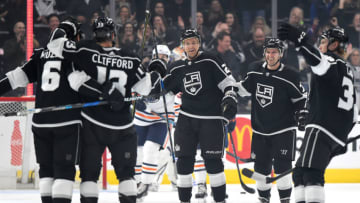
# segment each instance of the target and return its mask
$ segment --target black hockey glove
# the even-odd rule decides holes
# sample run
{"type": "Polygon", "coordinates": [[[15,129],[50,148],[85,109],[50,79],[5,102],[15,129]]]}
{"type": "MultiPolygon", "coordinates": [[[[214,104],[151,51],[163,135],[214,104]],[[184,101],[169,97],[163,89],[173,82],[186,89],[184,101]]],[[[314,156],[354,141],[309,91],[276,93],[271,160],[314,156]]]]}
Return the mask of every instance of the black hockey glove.
{"type": "Polygon", "coordinates": [[[110,106],[113,110],[118,111],[122,109],[124,105],[124,98],[122,94],[120,92],[115,86],[112,82],[106,82],[103,86],[102,95],[103,99],[107,100],[109,102],[110,106]]]}
{"type": "Polygon", "coordinates": [[[297,123],[298,129],[300,131],[305,131],[305,129],[307,117],[309,113],[307,109],[302,109],[300,110],[295,112],[295,119],[297,123]]]}
{"type": "Polygon", "coordinates": [[[278,36],[280,40],[288,40],[292,42],[294,42],[296,47],[299,47],[307,41],[306,33],[301,31],[295,27],[287,23],[285,23],[281,25],[280,26],[278,30],[278,36]]]}
{"type": "Polygon", "coordinates": [[[233,119],[236,115],[237,111],[237,96],[235,92],[231,91],[227,91],[225,94],[225,95],[222,100],[221,106],[223,114],[224,117],[229,121],[233,119]]]}
{"type": "Polygon", "coordinates": [[[162,78],[166,75],[167,71],[167,69],[166,62],[164,60],[160,59],[155,59],[151,61],[150,62],[148,68],[148,70],[149,72],[154,71],[158,72],[162,78]]]}

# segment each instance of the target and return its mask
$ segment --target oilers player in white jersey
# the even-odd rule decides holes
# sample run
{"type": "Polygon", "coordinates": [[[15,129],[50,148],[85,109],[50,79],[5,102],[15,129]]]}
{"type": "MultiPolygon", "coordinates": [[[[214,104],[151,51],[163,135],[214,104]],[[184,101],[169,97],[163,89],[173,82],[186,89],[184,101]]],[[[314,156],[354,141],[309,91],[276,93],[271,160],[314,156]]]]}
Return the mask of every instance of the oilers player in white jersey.
{"type": "Polygon", "coordinates": [[[312,76],[311,74],[310,91],[308,105],[308,114],[306,118],[306,127],[305,136],[300,151],[300,156],[296,162],[296,166],[293,172],[293,179],[295,187],[295,203],[321,203],[325,202],[324,175],[326,169],[333,157],[342,153],[346,152],[346,141],[349,134],[357,120],[357,114],[355,90],[354,85],[354,75],[350,67],[344,60],[348,38],[345,33],[343,28],[337,27],[331,28],[321,36],[321,46],[326,46],[326,49],[320,47],[320,51],[310,44],[305,33],[288,24],[284,24],[279,27],[278,34],[280,39],[287,40],[294,42],[297,49],[304,57],[306,61],[311,67],[312,76]]]}
{"type": "MultiPolygon", "coordinates": [[[[166,115],[164,108],[163,98],[161,96],[159,99],[153,100],[137,101],[134,120],[135,128],[138,135],[138,151],[137,162],[135,170],[135,177],[138,183],[138,192],[137,197],[140,199],[147,195],[150,186],[155,180],[158,169],[160,150],[167,150],[166,146],[169,139],[167,138],[168,132],[166,121],[166,116],[168,116],[170,122],[174,123],[174,95],[166,93],[165,98],[167,105],[168,114],[166,115]]],[[[170,59],[170,51],[167,45],[157,45],[157,50],[153,50],[153,60],[157,60],[156,51],[157,51],[159,59],[168,63],[170,59]]]]}

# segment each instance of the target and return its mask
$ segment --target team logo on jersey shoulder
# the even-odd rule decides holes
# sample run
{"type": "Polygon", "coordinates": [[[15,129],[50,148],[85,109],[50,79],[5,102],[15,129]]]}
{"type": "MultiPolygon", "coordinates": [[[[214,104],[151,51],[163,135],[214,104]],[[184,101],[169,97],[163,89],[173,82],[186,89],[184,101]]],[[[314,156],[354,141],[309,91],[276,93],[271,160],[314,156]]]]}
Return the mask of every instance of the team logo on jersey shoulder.
{"type": "Polygon", "coordinates": [[[76,43],[73,41],[66,41],[65,44],[65,48],[68,49],[76,49],[76,43]]]}
{"type": "Polygon", "coordinates": [[[195,72],[194,72],[186,74],[184,79],[183,79],[185,91],[189,94],[192,95],[196,95],[202,88],[201,76],[199,71],[195,72]]]}
{"type": "Polygon", "coordinates": [[[274,91],[274,87],[257,83],[256,95],[256,99],[261,107],[265,107],[272,103],[272,100],[274,91]]]}

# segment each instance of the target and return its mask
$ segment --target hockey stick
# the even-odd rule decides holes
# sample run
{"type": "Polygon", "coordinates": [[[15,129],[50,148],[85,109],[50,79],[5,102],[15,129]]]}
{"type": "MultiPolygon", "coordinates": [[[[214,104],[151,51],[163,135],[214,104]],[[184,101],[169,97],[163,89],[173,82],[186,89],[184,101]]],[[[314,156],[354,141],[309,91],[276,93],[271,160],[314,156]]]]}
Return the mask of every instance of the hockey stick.
{"type": "MultiPolygon", "coordinates": [[[[242,171],[243,175],[244,175],[249,178],[254,179],[254,180],[264,182],[268,184],[269,183],[271,183],[289,174],[295,169],[293,168],[289,169],[281,174],[280,174],[275,177],[269,177],[251,170],[247,168],[243,168],[242,171]]],[[[350,138],[346,141],[346,145],[347,145],[360,138],[360,135],[357,135],[357,136],[350,138]]]]}
{"type": "MultiPolygon", "coordinates": [[[[78,108],[82,108],[98,106],[108,104],[108,101],[93,101],[95,102],[80,103],[70,104],[58,106],[54,106],[39,108],[27,109],[23,111],[17,112],[11,112],[5,113],[2,115],[6,117],[13,116],[24,116],[28,114],[37,113],[42,113],[56,111],[62,110],[66,110],[78,108]]],[[[164,93],[160,93],[151,95],[143,96],[137,96],[124,98],[124,101],[127,102],[139,100],[152,98],[157,97],[162,95],[164,93]]]]}
{"type": "MultiPolygon", "coordinates": [[[[143,59],[144,46],[145,46],[146,35],[147,25],[149,24],[150,14],[150,0],[148,0],[146,1],[145,14],[145,19],[144,28],[142,36],[143,37],[142,41],[139,55],[141,60],[142,59],[143,59]]],[[[132,101],[133,108],[132,109],[132,116],[134,119],[136,108],[136,103],[135,101],[136,100],[132,101]]]]}
{"type": "MultiPolygon", "coordinates": [[[[255,161],[255,159],[249,158],[244,159],[244,158],[237,157],[238,160],[243,162],[246,163],[250,163],[255,161]]],[[[235,158],[235,155],[232,153],[228,151],[226,151],[227,154],[232,157],[235,158]]]]}
{"type": "Polygon", "coordinates": [[[238,157],[236,153],[235,145],[231,133],[229,133],[229,134],[231,141],[232,147],[234,152],[236,163],[237,170],[240,182],[243,189],[247,192],[254,195],[255,191],[254,189],[249,187],[243,182],[240,171],[238,161],[238,157]]]}

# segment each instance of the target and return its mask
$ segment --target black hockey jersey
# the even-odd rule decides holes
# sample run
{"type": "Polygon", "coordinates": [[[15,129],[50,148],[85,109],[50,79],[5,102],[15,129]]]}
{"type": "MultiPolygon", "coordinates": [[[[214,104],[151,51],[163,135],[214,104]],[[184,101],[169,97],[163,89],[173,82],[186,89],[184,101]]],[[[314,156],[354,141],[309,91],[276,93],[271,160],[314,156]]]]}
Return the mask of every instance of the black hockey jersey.
{"type": "Polygon", "coordinates": [[[235,85],[235,79],[233,78],[229,69],[222,60],[208,53],[201,52],[198,57],[193,60],[188,60],[188,59],[176,61],[169,67],[170,73],[164,77],[164,86],[166,90],[175,93],[182,92],[182,103],[180,113],[190,117],[206,119],[223,119],[221,107],[221,102],[224,95],[224,91],[226,87],[233,86],[235,85]]]}
{"type": "Polygon", "coordinates": [[[307,123],[308,123],[306,127],[314,127],[319,129],[325,133],[336,142],[341,145],[344,146],[348,135],[352,129],[354,120],[356,120],[357,110],[354,111],[355,105],[355,100],[354,77],[350,66],[348,66],[344,60],[335,54],[329,53],[321,54],[321,62],[316,66],[312,66],[312,75],[309,102],[309,110],[310,114],[307,123]]]}
{"type": "MultiPolygon", "coordinates": [[[[35,107],[40,108],[52,106],[57,106],[71,104],[80,102],[80,98],[77,92],[76,92],[70,88],[67,78],[67,73],[72,67],[72,63],[68,61],[59,58],[52,54],[46,49],[36,49],[30,60],[21,67],[9,72],[6,74],[13,89],[17,87],[25,87],[28,83],[37,82],[36,89],[36,94],[35,107]]],[[[80,114],[80,109],[71,109],[69,110],[57,111],[34,114],[33,119],[33,127],[56,127],[68,125],[76,123],[81,123],[80,114]]]]}
{"type": "Polygon", "coordinates": [[[294,116],[294,112],[304,107],[306,99],[305,91],[300,82],[299,74],[294,70],[282,64],[280,66],[277,70],[270,70],[266,68],[266,62],[258,62],[253,64],[244,80],[240,82],[242,86],[251,96],[252,107],[251,108],[251,122],[253,131],[259,134],[269,136],[281,133],[290,130],[296,129],[297,127],[294,116]]]}
{"type": "MultiPolygon", "coordinates": [[[[97,81],[97,83],[102,84],[109,80],[113,82],[124,97],[130,97],[133,88],[137,85],[137,89],[141,89],[145,94],[149,92],[144,90],[151,89],[151,84],[145,82],[142,86],[142,80],[147,75],[142,70],[140,59],[135,55],[114,47],[106,48],[102,47],[92,40],[87,40],[76,43],[69,41],[65,41],[63,47],[62,55],[66,58],[74,62],[79,71],[85,72],[87,76],[97,81]]],[[[97,125],[108,128],[118,130],[127,128],[132,125],[132,117],[130,113],[130,102],[126,102],[123,109],[119,111],[115,111],[111,109],[110,105],[105,105],[87,108],[83,108],[81,114],[84,118],[97,125]]],[[[70,78],[69,76],[70,83],[79,83],[79,86],[83,85],[84,79],[85,78],[77,77],[70,78]]],[[[84,98],[86,102],[97,100],[100,98],[88,98],[84,98]]],[[[102,90],[94,90],[98,92],[102,90]]],[[[93,87],[89,87],[90,90],[93,87]]]]}

